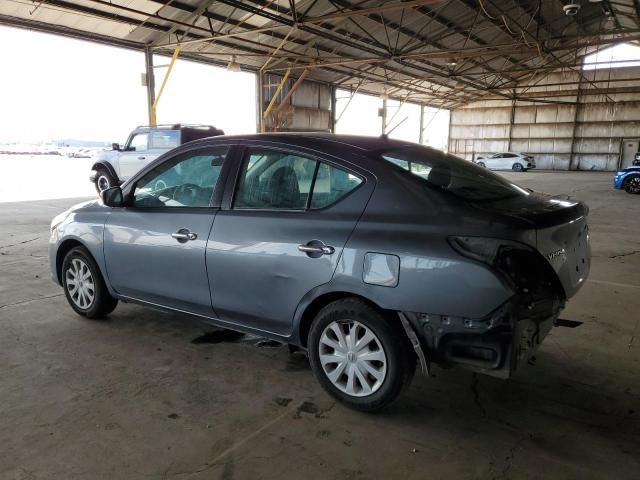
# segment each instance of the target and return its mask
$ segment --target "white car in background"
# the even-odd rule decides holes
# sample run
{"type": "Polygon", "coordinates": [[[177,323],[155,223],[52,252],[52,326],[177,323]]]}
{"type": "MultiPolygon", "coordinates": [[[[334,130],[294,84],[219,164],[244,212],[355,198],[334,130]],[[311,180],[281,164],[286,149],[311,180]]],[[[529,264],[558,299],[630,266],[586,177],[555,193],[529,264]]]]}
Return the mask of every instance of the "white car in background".
{"type": "Polygon", "coordinates": [[[489,156],[478,156],[474,162],[478,165],[493,170],[502,170],[525,171],[536,168],[534,157],[524,153],[505,152],[501,153],[497,153],[489,156]]]}

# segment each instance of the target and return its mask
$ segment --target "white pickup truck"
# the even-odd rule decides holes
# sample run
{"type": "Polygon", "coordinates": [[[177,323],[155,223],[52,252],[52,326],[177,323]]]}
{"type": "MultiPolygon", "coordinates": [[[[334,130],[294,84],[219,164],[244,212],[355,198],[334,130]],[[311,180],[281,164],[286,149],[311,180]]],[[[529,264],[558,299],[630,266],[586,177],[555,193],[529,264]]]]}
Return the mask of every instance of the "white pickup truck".
{"type": "Polygon", "coordinates": [[[223,131],[212,126],[196,125],[172,124],[174,125],[144,126],[139,126],[131,132],[124,146],[114,143],[112,150],[98,153],[89,178],[99,192],[122,183],[148,164],[166,152],[180,145],[193,140],[214,136],[223,135],[223,131]]]}

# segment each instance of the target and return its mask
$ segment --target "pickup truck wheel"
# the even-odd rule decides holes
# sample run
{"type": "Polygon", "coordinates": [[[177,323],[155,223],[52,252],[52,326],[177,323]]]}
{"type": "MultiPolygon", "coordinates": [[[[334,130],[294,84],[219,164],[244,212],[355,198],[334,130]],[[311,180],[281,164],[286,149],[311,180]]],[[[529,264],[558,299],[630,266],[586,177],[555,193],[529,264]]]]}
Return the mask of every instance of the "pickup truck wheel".
{"type": "Polygon", "coordinates": [[[83,247],[75,247],[68,252],[63,261],[62,270],[62,279],[64,291],[68,302],[75,312],[88,318],[100,318],[112,312],[119,301],[110,295],[97,265],[87,250],[83,247]]]}
{"type": "Polygon", "coordinates": [[[375,309],[362,300],[355,298],[347,298],[333,302],[321,310],[314,320],[309,332],[308,345],[310,362],[317,379],[325,390],[337,400],[354,409],[367,412],[380,410],[390,404],[410,382],[415,370],[415,359],[401,329],[396,329],[375,309]]]}
{"type": "Polygon", "coordinates": [[[96,170],[95,183],[95,187],[99,195],[103,191],[111,187],[116,185],[115,179],[112,176],[107,169],[103,168],[99,168],[96,170]]]}
{"type": "Polygon", "coordinates": [[[627,193],[634,194],[640,194],[640,176],[634,176],[627,179],[624,184],[624,189],[627,193]]]}

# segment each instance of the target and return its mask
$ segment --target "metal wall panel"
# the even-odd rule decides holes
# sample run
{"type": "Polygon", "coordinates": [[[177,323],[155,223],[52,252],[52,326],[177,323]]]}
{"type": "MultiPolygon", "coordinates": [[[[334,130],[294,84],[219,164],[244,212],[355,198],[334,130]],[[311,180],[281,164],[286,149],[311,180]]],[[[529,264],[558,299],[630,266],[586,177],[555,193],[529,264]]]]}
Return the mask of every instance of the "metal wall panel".
{"type": "Polygon", "coordinates": [[[631,67],[608,70],[597,70],[578,72],[553,73],[541,78],[538,86],[528,89],[524,96],[549,92],[549,98],[537,96],[546,103],[535,103],[531,101],[518,101],[514,107],[511,101],[500,99],[495,101],[485,100],[466,105],[451,112],[451,122],[449,152],[469,160],[478,156],[508,150],[534,154],[539,169],[615,170],[619,166],[622,140],[640,139],[640,93],[614,93],[606,95],[590,95],[588,90],[608,88],[636,87],[640,78],[640,67],[631,67]],[[572,96],[556,96],[559,92],[573,90],[577,93],[572,96]],[[558,86],[553,84],[575,82],[571,85],[558,86]],[[548,101],[565,102],[554,104],[548,101]]]}

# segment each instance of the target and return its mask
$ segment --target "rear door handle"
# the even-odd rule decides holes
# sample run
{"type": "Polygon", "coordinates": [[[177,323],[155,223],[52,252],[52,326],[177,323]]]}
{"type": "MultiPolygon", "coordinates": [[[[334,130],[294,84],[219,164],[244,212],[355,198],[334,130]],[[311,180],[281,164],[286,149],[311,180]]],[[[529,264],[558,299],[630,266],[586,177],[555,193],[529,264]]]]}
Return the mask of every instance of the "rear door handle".
{"type": "Polygon", "coordinates": [[[335,248],[332,246],[325,245],[320,242],[314,241],[307,244],[299,245],[298,250],[305,253],[319,256],[322,255],[331,255],[335,252],[335,248]]]}
{"type": "Polygon", "coordinates": [[[198,237],[196,233],[192,232],[185,228],[183,228],[171,234],[172,238],[176,239],[177,241],[181,243],[185,243],[188,241],[196,240],[198,237]]]}
{"type": "Polygon", "coordinates": [[[140,160],[144,160],[147,158],[144,156],[139,156],[138,159],[140,160]]]}

